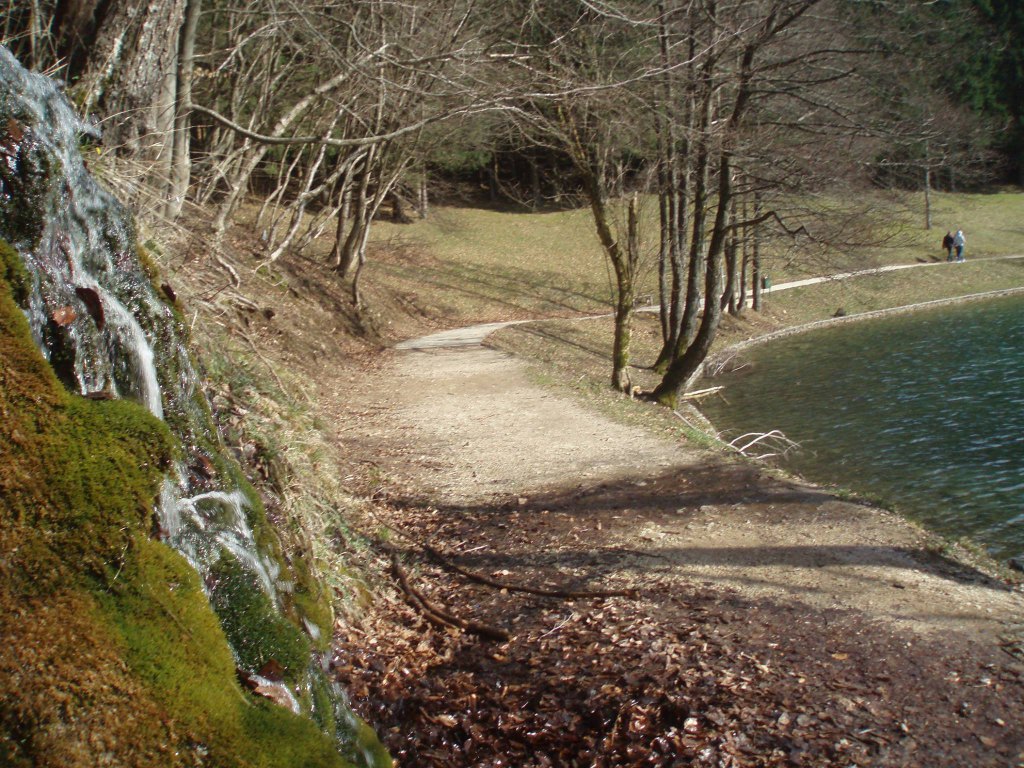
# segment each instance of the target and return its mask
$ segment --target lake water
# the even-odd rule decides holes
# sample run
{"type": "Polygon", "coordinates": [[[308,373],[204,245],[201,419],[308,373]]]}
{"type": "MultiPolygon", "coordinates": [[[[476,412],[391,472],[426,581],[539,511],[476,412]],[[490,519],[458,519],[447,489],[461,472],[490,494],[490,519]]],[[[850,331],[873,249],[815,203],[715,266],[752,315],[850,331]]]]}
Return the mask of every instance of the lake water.
{"type": "Polygon", "coordinates": [[[802,446],[782,463],[811,481],[838,485],[887,503],[930,528],[954,537],[969,535],[1000,558],[1024,554],[1024,297],[1014,296],[847,324],[773,341],[743,353],[751,367],[715,378],[708,384],[725,385],[724,399],[710,398],[702,407],[724,436],[778,429],[802,446]]]}

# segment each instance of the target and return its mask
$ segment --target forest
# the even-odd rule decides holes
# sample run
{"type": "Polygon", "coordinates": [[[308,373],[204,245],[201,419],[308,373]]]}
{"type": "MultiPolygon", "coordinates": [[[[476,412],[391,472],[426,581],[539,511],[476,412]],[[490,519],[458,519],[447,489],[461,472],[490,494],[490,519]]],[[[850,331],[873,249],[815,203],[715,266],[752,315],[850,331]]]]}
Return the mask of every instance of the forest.
{"type": "Polygon", "coordinates": [[[659,286],[663,346],[656,365],[664,378],[648,396],[671,406],[706,359],[723,313],[760,301],[759,245],[769,239],[787,240],[810,252],[860,247],[869,212],[850,204],[862,186],[923,190],[927,202],[930,190],[966,190],[1024,175],[1021,101],[1023,9],[1008,0],[945,0],[929,3],[882,0],[767,0],[763,2],[471,2],[226,2],[166,0],[140,7],[130,0],[20,3],[8,0],[0,35],[25,66],[63,80],[75,104],[96,123],[110,176],[142,215],[174,221],[189,204],[213,210],[213,233],[222,233],[246,195],[256,191],[265,202],[258,218],[269,263],[320,238],[331,240],[330,260],[358,308],[369,233],[377,217],[428,216],[430,201],[464,193],[532,210],[583,203],[592,210],[595,230],[615,277],[616,322],[610,382],[628,392],[632,309],[637,299],[636,195],[657,199],[659,286]]]}

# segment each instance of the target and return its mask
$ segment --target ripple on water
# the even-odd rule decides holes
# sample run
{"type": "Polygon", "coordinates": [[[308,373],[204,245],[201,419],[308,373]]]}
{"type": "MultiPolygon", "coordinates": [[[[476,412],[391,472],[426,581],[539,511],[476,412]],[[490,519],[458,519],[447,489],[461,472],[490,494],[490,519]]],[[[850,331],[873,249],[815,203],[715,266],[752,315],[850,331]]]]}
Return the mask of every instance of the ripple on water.
{"type": "Polygon", "coordinates": [[[885,499],[909,515],[949,536],[969,535],[986,545],[997,558],[1024,554],[1024,297],[1009,297],[835,327],[776,341],[748,352],[754,367],[715,378],[715,384],[725,384],[725,399],[705,403],[707,414],[724,433],[780,430],[803,446],[787,460],[787,466],[815,481],[842,485],[863,494],[885,499]]]}

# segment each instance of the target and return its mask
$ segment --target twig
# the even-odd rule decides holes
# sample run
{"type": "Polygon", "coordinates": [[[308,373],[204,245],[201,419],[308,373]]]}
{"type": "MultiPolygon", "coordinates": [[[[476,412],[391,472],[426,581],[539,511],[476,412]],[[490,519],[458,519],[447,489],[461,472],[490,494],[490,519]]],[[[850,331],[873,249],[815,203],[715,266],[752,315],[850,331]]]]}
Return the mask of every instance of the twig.
{"type": "Polygon", "coordinates": [[[687,400],[699,399],[721,391],[725,388],[722,386],[715,386],[708,388],[694,391],[683,394],[680,399],[687,400]]]}
{"type": "Polygon", "coordinates": [[[290,393],[276,372],[271,361],[266,358],[260,351],[255,343],[249,335],[239,327],[238,332],[248,343],[254,352],[266,366],[278,385],[282,392],[291,398],[290,393]]]}
{"type": "Polygon", "coordinates": [[[766,433],[745,433],[728,443],[729,447],[735,450],[742,455],[750,457],[747,451],[753,447],[763,442],[771,446],[768,452],[750,458],[759,459],[769,458],[780,454],[785,455],[791,451],[800,447],[798,443],[789,439],[780,430],[773,430],[766,433]],[[748,438],[754,438],[740,446],[736,444],[748,438]]]}

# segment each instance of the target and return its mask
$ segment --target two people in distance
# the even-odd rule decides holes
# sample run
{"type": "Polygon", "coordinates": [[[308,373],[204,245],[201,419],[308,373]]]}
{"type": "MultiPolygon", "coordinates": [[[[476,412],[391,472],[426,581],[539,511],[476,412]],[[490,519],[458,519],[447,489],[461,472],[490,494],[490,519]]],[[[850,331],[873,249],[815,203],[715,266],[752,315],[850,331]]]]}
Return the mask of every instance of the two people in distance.
{"type": "Polygon", "coordinates": [[[954,262],[954,251],[955,253],[955,262],[962,262],[966,260],[963,254],[965,243],[965,239],[962,230],[958,229],[954,235],[948,231],[943,239],[943,248],[947,253],[947,262],[954,262]]]}

